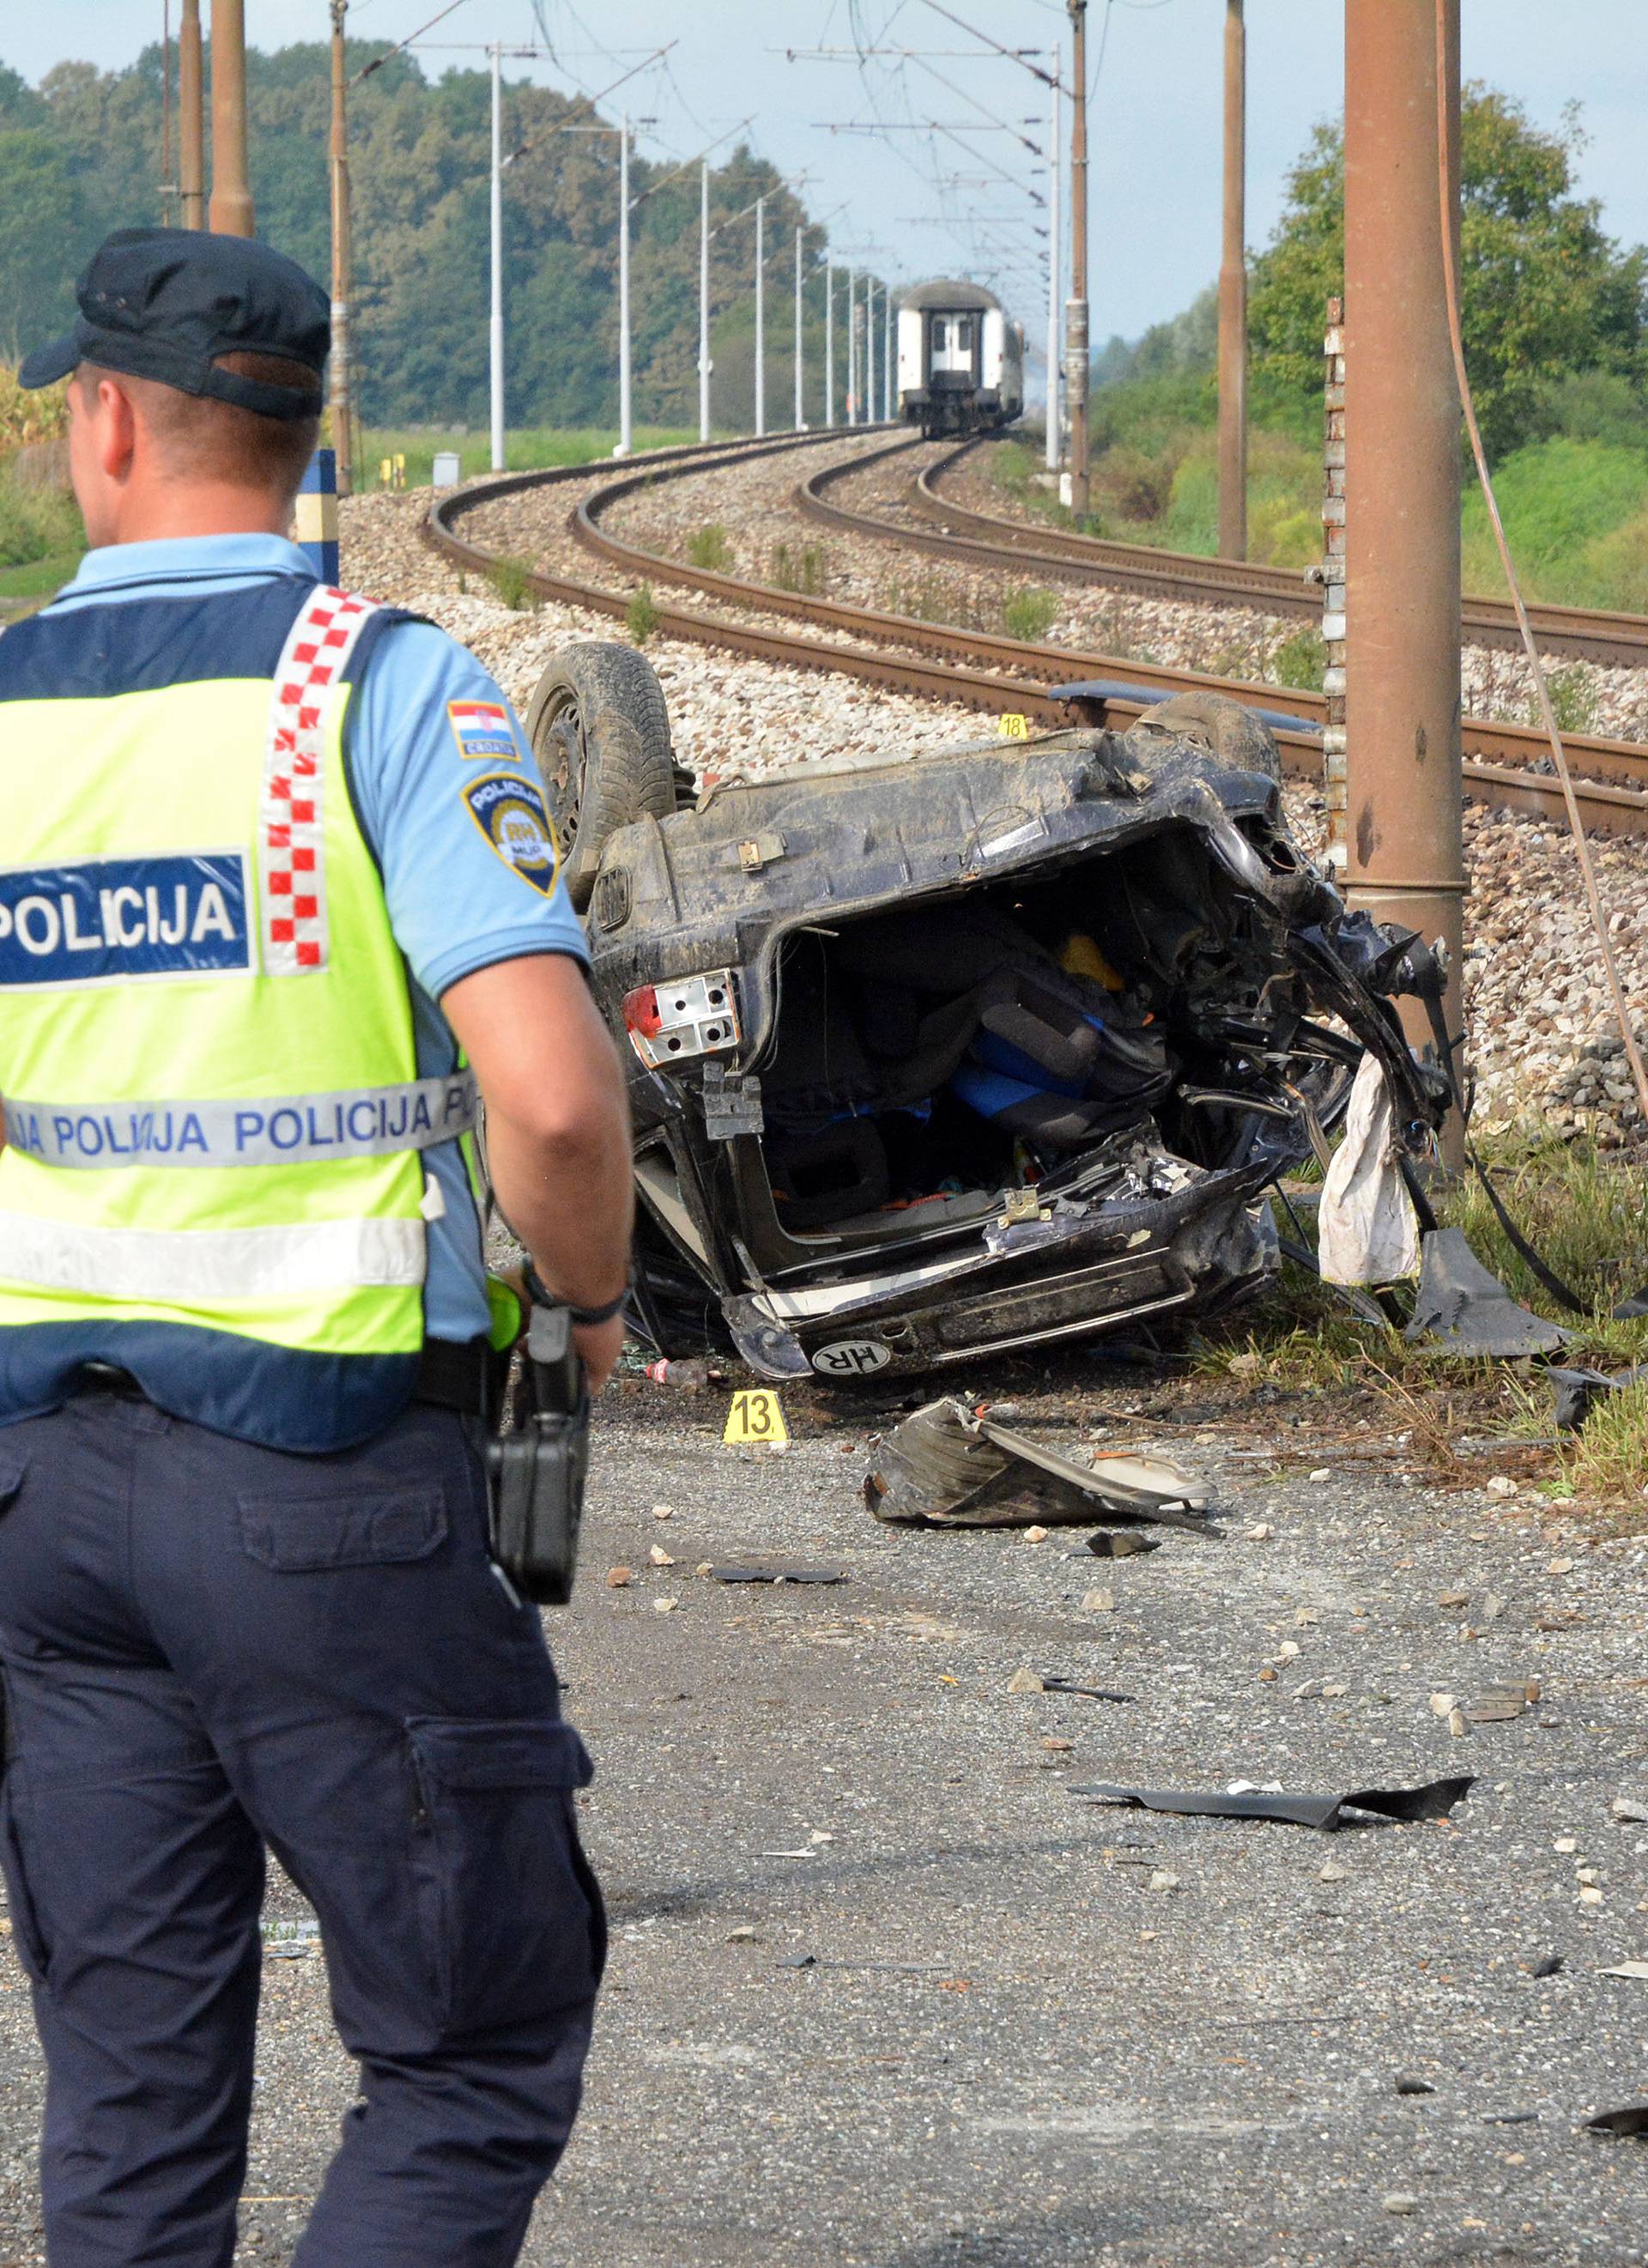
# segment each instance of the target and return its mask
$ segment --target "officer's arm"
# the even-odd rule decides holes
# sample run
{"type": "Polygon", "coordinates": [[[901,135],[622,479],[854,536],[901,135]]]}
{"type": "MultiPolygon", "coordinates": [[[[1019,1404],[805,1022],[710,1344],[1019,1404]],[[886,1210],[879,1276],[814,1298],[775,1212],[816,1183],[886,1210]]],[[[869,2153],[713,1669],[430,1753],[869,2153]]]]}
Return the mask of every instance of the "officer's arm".
{"type": "MultiPolygon", "coordinates": [[[[497,962],[461,978],[444,992],[439,1004],[476,1073],[485,1103],[487,1158],[498,1208],[551,1291],[579,1307],[604,1306],[622,1290],[629,1266],[632,1212],[631,1150],[623,1074],[616,1049],[592,999],[581,965],[566,954],[543,954],[497,962]]],[[[589,1333],[583,1350],[599,1384],[622,1342],[621,1322],[589,1333]]]]}

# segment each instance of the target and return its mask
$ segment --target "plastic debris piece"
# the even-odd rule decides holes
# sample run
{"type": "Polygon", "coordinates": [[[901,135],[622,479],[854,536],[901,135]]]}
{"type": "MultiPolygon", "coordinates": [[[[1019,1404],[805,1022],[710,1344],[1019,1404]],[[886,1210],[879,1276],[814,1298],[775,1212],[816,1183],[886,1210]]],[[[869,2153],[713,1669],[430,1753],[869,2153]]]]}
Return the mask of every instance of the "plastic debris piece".
{"type": "Polygon", "coordinates": [[[1088,1687],[1056,1674],[1045,1674],[1041,1680],[1041,1690],[1113,1703],[1132,1703],[1137,1697],[1127,1693],[1088,1687]]]}
{"type": "Polygon", "coordinates": [[[711,1580],[731,1584],[752,1583],[839,1584],[850,1580],[845,1572],[838,1569],[783,1564],[769,1565],[754,1564],[724,1565],[706,1563],[700,1572],[707,1573],[711,1580]]]}
{"type": "Polygon", "coordinates": [[[1319,1266],[1322,1281],[1341,1285],[1384,1285],[1414,1277],[1421,1266],[1419,1224],[1398,1162],[1400,1152],[1390,1088],[1378,1058],[1365,1051],[1352,1084],[1342,1141],[1328,1165],[1318,1206],[1319,1266]]]}
{"type": "Polygon", "coordinates": [[[1600,1973],[1606,1976],[1633,1981],[1648,1981],[1648,1960],[1629,1960],[1603,1970],[1600,1973]]]}
{"type": "Polygon", "coordinates": [[[1512,2110],[1482,2114],[1482,2124],[1491,2125],[1514,2125],[1538,2123],[1540,2113],[1531,2110],[1512,2110]]]}
{"type": "Polygon", "coordinates": [[[1559,1431],[1578,1431],[1583,1428],[1599,1398],[1644,1382],[1648,1377],[1648,1366],[1636,1366],[1611,1374],[1591,1367],[1577,1368],[1552,1366],[1547,1373],[1556,1389],[1554,1418],[1559,1431]]]}
{"type": "Polygon", "coordinates": [[[1441,1778],[1412,1789],[1364,1789],[1340,1795],[1255,1792],[1240,1794],[1133,1788],[1100,1782],[1070,1789],[1073,1794],[1166,1814],[1280,1822],[1332,1832],[1343,1824],[1346,1811],[1362,1811],[1402,1822],[1446,1818],[1474,1786],[1473,1775],[1441,1778]]]}
{"type": "Polygon", "coordinates": [[[1530,1973],[1534,1979],[1545,1979],[1561,1973],[1564,1966],[1563,1958],[1558,1955],[1546,1955],[1534,1962],[1530,1973]]]}
{"type": "Polygon", "coordinates": [[[1111,1531],[1100,1530],[1087,1538],[1085,1550],[1097,1557],[1119,1558],[1151,1552],[1160,1549],[1161,1538],[1133,1530],[1111,1531]]]}
{"type": "Polygon", "coordinates": [[[926,1405],[906,1418],[879,1443],[864,1484],[865,1503],[877,1518],[890,1521],[922,1521],[942,1526],[1042,1526],[1091,1522],[1097,1514],[1176,1527],[1201,1534],[1220,1534],[1205,1515],[1211,1491],[1190,1472],[1163,1460],[1136,1456],[1107,1456],[1082,1466],[947,1399],[926,1405]]]}
{"type": "Polygon", "coordinates": [[[1415,2075],[1399,2075],[1394,2083],[1394,2092],[1401,2096],[1424,2096],[1434,2095],[1438,2090],[1431,2082],[1415,2075]]]}
{"type": "Polygon", "coordinates": [[[1413,1318],[1403,1335],[1409,1343],[1432,1338],[1451,1354],[1511,1359],[1556,1350],[1571,1334],[1519,1305],[1478,1259],[1460,1228],[1447,1226],[1424,1236],[1421,1270],[1413,1318]]]}

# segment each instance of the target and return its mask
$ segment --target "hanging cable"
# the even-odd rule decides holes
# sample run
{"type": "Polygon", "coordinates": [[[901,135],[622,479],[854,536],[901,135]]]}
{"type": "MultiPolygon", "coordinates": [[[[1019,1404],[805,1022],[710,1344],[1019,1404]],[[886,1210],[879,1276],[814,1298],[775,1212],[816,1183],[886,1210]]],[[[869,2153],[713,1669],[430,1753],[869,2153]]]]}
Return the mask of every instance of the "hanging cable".
{"type": "Polygon", "coordinates": [[[1466,366],[1453,245],[1453,222],[1447,153],[1451,136],[1447,101],[1447,0],[1435,0],[1436,79],[1440,230],[1448,323],[1456,380],[1479,482],[1534,683],[1541,718],[1551,749],[1581,873],[1585,895],[1644,1124],[1648,1126],[1648,1076],[1637,1043],[1611,941],[1560,728],[1552,704],[1545,670],[1538,652],[1490,475],[1466,366]]]}

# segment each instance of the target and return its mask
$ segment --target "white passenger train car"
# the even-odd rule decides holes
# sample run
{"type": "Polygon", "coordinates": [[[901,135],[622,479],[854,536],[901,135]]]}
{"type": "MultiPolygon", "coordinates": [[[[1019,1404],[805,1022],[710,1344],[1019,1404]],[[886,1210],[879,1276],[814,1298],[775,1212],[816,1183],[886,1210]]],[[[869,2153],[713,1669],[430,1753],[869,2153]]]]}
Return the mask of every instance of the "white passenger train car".
{"type": "Polygon", "coordinates": [[[964,282],[940,280],[904,290],[897,301],[897,381],[901,419],[920,426],[924,437],[997,429],[1023,414],[1023,328],[1007,318],[996,297],[983,288],[964,282]]]}

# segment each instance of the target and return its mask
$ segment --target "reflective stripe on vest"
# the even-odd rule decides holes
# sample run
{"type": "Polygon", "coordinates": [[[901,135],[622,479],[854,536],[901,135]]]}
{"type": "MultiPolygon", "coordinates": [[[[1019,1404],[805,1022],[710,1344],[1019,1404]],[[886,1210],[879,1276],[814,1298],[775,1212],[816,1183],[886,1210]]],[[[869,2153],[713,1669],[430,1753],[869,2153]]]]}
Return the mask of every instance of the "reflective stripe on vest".
{"type": "Polygon", "coordinates": [[[472,1130],[476,1122],[477,1089],[473,1073],[460,1072],[449,1079],[428,1079],[376,1087],[243,1101],[166,1100],[110,1108],[4,1099],[5,1140],[20,1152],[43,1164],[63,1167],[261,1166],[293,1161],[379,1156],[427,1148],[472,1130]]]}
{"type": "Polygon", "coordinates": [[[11,1282],[115,1300],[237,1305],[367,1286],[405,1287],[421,1285],[425,1263],[424,1225],[421,1219],[338,1219],[292,1226],[179,1232],[63,1225],[33,1216],[0,1212],[0,1273],[11,1282]]]}

